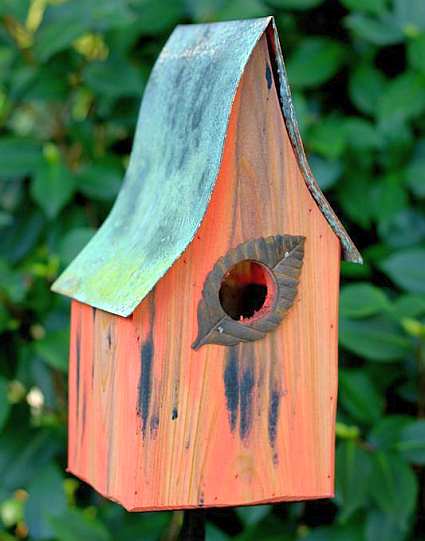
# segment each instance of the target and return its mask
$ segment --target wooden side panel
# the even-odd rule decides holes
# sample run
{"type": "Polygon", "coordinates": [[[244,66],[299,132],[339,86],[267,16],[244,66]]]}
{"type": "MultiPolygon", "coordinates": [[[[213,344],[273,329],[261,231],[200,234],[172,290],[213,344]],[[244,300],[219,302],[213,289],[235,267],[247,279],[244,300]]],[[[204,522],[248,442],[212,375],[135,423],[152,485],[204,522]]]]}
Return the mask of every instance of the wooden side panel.
{"type": "Polygon", "coordinates": [[[70,470],[91,483],[100,492],[123,503],[128,509],[137,510],[233,505],[324,497],[333,495],[334,465],[334,431],[337,385],[337,329],[340,243],[313,201],[298,169],[279,107],[265,37],[252,54],[233,106],[220,174],[206,215],[193,243],[128,320],[98,311],[90,323],[91,308],[73,302],[73,311],[70,389],[70,470]],[[229,347],[206,345],[196,352],[190,347],[197,334],[197,308],[205,278],[219,257],[248,239],[276,234],[302,235],[306,236],[304,261],[296,302],[279,328],[260,341],[229,347]],[[79,403],[92,384],[84,423],[79,416],[79,403]],[[82,346],[79,370],[75,345],[79,333],[82,346]]]}

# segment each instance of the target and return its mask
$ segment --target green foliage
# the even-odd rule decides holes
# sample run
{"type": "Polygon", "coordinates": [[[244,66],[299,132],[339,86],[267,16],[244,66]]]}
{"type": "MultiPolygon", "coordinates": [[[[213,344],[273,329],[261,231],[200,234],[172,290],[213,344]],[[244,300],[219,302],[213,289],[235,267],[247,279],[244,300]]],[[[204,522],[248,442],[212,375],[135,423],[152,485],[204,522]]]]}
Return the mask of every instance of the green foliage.
{"type": "Polygon", "coordinates": [[[105,218],[119,190],[128,159],[142,92],[153,64],[167,36],[176,24],[275,14],[279,28],[305,144],[315,175],[365,257],[364,267],[342,263],[340,342],[340,392],[338,408],[335,499],[316,504],[305,502],[233,510],[227,515],[208,513],[207,540],[274,541],[396,541],[425,539],[424,526],[420,519],[425,460],[425,8],[424,0],[0,0],[0,357],[0,540],[20,539],[66,541],[118,541],[171,539],[181,517],[167,513],[131,514],[99,497],[88,486],[66,474],[66,379],[69,320],[69,302],[49,292],[50,283],[88,241],[105,218]]]}
{"type": "Polygon", "coordinates": [[[337,71],[343,62],[345,57],[345,52],[343,46],[335,41],[322,37],[305,37],[295,49],[288,62],[288,73],[291,83],[295,87],[307,87],[320,85],[330,79],[337,71]]]}

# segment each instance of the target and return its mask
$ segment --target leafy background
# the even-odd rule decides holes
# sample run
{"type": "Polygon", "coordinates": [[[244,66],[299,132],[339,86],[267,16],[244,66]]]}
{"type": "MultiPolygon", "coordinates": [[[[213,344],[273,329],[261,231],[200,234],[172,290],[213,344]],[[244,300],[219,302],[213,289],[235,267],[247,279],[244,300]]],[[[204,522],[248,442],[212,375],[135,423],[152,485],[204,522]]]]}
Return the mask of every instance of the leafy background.
{"type": "Polygon", "coordinates": [[[0,0],[0,474],[0,541],[17,539],[75,541],[90,541],[175,539],[182,521],[182,513],[128,514],[66,473],[66,393],[68,301],[48,291],[52,281],[102,223],[118,191],[128,159],[142,91],[152,65],[171,29],[178,23],[276,15],[305,144],[320,183],[364,255],[365,265],[342,264],[340,390],[337,431],[337,470],[336,497],[331,500],[208,512],[207,539],[332,541],[425,540],[424,488],[425,438],[425,1],[413,0],[0,0]]]}

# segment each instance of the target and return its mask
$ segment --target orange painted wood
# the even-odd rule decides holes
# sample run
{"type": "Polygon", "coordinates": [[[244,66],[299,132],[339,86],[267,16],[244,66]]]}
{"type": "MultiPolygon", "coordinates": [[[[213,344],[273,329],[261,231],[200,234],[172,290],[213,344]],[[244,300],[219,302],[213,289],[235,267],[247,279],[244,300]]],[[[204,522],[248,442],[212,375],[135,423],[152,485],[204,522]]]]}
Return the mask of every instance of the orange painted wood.
{"type": "Polygon", "coordinates": [[[337,390],[337,335],[340,243],[311,197],[300,173],[286,131],[274,84],[269,88],[265,70],[270,64],[266,39],[262,38],[248,63],[233,106],[220,173],[207,213],[196,236],[183,255],[129,318],[116,317],[73,300],[72,311],[70,370],[69,470],[95,487],[99,492],[134,511],[232,505],[328,497],[333,495],[334,475],[334,431],[337,390]],[[278,329],[261,340],[232,347],[205,345],[196,352],[190,347],[197,334],[197,308],[205,279],[219,257],[246,240],[275,234],[305,235],[306,239],[304,261],[296,301],[278,329]]]}

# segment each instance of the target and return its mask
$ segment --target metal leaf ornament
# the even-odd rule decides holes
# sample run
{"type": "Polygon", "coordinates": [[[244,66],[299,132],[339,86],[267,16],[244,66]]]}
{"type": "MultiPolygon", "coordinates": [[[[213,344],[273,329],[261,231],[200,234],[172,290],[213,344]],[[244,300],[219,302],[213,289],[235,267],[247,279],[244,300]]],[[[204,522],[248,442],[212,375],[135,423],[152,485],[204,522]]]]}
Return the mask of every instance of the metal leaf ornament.
{"type": "Polygon", "coordinates": [[[240,342],[254,341],[262,338],[277,327],[293,304],[296,297],[298,284],[303,262],[305,236],[277,235],[248,241],[240,245],[219,259],[207,277],[198,307],[198,335],[192,346],[195,350],[206,344],[218,344],[228,346],[233,346],[240,342]],[[257,317],[238,320],[232,318],[225,311],[220,301],[219,291],[224,278],[232,267],[243,261],[259,262],[272,276],[274,292],[273,303],[257,317]]]}

